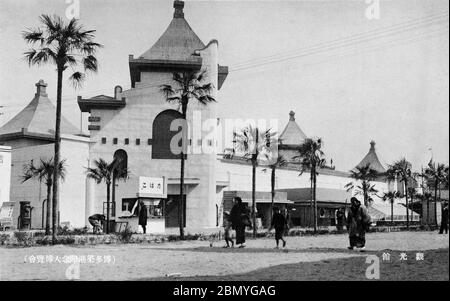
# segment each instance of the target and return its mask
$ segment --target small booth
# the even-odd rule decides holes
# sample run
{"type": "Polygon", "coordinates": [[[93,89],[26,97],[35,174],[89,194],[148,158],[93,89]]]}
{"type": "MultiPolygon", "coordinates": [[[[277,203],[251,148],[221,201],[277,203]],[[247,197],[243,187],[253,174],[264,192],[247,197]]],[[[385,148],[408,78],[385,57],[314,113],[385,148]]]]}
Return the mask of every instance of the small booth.
{"type": "Polygon", "coordinates": [[[165,220],[164,203],[167,196],[167,181],[165,177],[139,177],[139,188],[135,198],[126,198],[122,199],[121,209],[123,214],[116,219],[116,231],[121,232],[127,227],[133,232],[138,233],[143,233],[143,229],[139,224],[139,203],[142,201],[147,211],[147,234],[163,234],[165,231],[165,220]]]}

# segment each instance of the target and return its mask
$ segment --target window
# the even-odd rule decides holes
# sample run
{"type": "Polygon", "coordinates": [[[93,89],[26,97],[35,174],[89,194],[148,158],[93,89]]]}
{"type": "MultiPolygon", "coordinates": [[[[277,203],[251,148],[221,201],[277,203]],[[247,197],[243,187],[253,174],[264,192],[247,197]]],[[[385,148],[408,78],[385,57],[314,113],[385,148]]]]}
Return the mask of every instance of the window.
{"type": "Polygon", "coordinates": [[[148,145],[152,145],[152,139],[148,139],[147,141],[148,145]]]}
{"type": "Polygon", "coordinates": [[[118,150],[114,152],[113,158],[118,160],[119,162],[119,166],[122,170],[123,167],[123,169],[129,167],[127,166],[128,162],[128,156],[125,150],[121,149],[118,150]]]}
{"type": "Polygon", "coordinates": [[[140,138],[136,139],[136,145],[140,145],[140,139],[138,139],[140,138]]]}
{"type": "Polygon", "coordinates": [[[107,140],[107,138],[106,137],[102,137],[101,142],[103,143],[101,144],[106,144],[107,140]]]}
{"type": "Polygon", "coordinates": [[[126,146],[127,145],[129,144],[129,138],[125,138],[124,142],[126,146]]]}
{"type": "MultiPolygon", "coordinates": [[[[165,110],[155,117],[153,124],[152,133],[153,137],[152,152],[152,159],[179,159],[179,154],[173,152],[170,146],[173,137],[181,132],[181,127],[174,131],[170,130],[171,125],[174,120],[182,118],[182,114],[175,110],[165,110]]],[[[178,145],[181,146],[181,140],[178,145]]]]}
{"type": "Polygon", "coordinates": [[[113,143],[115,146],[118,142],[118,138],[113,138],[113,143]]]}

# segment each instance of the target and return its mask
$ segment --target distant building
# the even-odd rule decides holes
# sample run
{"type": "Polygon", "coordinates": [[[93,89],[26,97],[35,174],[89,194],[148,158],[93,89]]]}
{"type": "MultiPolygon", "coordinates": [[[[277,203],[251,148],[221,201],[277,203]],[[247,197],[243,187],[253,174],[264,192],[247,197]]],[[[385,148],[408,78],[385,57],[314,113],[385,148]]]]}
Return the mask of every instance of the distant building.
{"type": "MultiPolygon", "coordinates": [[[[47,84],[41,79],[36,85],[36,94],[30,103],[20,112],[8,122],[0,128],[0,145],[11,146],[11,186],[9,200],[14,203],[13,218],[13,228],[41,228],[45,225],[46,207],[44,201],[46,197],[46,188],[45,183],[41,183],[37,180],[30,180],[22,184],[23,166],[33,161],[35,165],[39,165],[40,159],[49,159],[53,157],[54,151],[54,134],[56,109],[49,99],[46,90],[47,84]]],[[[72,226],[81,227],[85,225],[85,175],[84,168],[87,164],[89,144],[89,138],[79,135],[80,131],[63,116],[61,122],[61,159],[66,159],[67,176],[65,180],[61,182],[58,209],[60,222],[69,222],[72,226]]]]}

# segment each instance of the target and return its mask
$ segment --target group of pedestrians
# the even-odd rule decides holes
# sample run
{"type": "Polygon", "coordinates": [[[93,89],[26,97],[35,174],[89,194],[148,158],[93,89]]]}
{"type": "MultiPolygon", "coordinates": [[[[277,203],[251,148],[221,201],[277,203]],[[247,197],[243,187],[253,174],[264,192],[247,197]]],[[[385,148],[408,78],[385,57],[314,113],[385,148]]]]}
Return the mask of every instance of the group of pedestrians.
{"type": "MultiPolygon", "coordinates": [[[[236,231],[236,244],[240,248],[245,248],[245,228],[252,225],[251,221],[250,212],[247,206],[242,201],[241,197],[234,197],[234,204],[230,212],[224,212],[224,237],[226,244],[225,248],[234,247],[234,241],[232,237],[232,230],[236,231]]],[[[284,233],[287,228],[287,220],[286,216],[282,214],[278,207],[273,208],[273,213],[270,230],[275,229],[276,248],[279,248],[280,241],[282,242],[282,246],[286,248],[286,241],[283,237],[284,233]]]]}
{"type": "MultiPolygon", "coordinates": [[[[371,219],[367,210],[356,197],[351,197],[351,205],[346,218],[345,211],[339,210],[339,224],[345,222],[349,236],[349,245],[348,249],[353,250],[364,251],[366,242],[365,237],[365,233],[369,230],[371,219]]],[[[232,230],[236,231],[236,244],[241,248],[245,248],[245,231],[246,227],[251,225],[250,212],[248,208],[242,201],[241,197],[235,197],[233,206],[230,212],[225,212],[224,217],[224,227],[225,233],[224,237],[226,244],[225,248],[234,247],[235,243],[232,237],[232,230]]],[[[282,242],[282,248],[286,247],[287,242],[283,236],[288,227],[287,219],[278,207],[274,207],[269,231],[275,228],[275,237],[276,247],[278,250],[280,242],[282,242]]]]}

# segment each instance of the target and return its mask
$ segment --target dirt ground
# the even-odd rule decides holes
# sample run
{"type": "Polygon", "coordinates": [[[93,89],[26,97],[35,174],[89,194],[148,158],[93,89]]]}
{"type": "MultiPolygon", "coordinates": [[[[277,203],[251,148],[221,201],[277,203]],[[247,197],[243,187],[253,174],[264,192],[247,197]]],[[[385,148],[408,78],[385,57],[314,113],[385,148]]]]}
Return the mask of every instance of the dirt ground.
{"type": "Polygon", "coordinates": [[[435,232],[396,232],[394,233],[371,233],[367,235],[367,252],[361,253],[345,249],[348,243],[346,235],[331,235],[300,237],[288,237],[288,244],[286,250],[274,250],[274,240],[265,238],[247,241],[247,249],[223,249],[224,242],[214,242],[212,248],[209,241],[190,241],[166,243],[86,246],[53,246],[22,248],[0,248],[0,280],[184,280],[365,280],[369,265],[366,261],[367,256],[376,255],[380,261],[380,280],[449,280],[448,261],[449,235],[439,235],[435,232]],[[63,262],[67,255],[86,260],[78,265],[63,262]],[[391,258],[390,262],[382,260],[383,253],[390,253],[391,258]],[[407,253],[407,260],[399,260],[401,253],[407,253]],[[423,253],[423,260],[416,260],[417,253],[423,253]],[[56,262],[57,256],[62,262],[56,262]]]}

